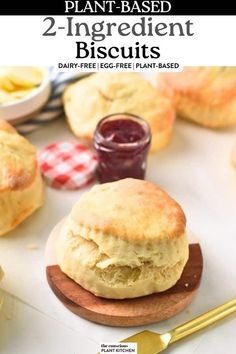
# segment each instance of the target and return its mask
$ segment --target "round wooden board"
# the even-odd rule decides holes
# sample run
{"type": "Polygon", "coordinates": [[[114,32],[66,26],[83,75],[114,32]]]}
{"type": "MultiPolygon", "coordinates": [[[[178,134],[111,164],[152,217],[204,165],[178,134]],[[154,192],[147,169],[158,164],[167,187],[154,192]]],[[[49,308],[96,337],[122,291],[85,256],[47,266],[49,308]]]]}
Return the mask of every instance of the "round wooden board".
{"type": "Polygon", "coordinates": [[[58,225],[53,231],[49,238],[46,249],[46,258],[47,264],[46,269],[47,279],[50,286],[54,293],[63,304],[72,312],[88,320],[105,325],[127,327],[155,323],[169,318],[175,315],[184,309],[192,300],[200,284],[203,266],[203,261],[201,249],[199,243],[191,243],[189,246],[189,258],[182,275],[180,279],[174,287],[164,292],[133,299],[117,300],[101,298],[94,295],[80,286],[62,272],[56,263],[54,251],[55,241],[61,225],[58,225]]]}

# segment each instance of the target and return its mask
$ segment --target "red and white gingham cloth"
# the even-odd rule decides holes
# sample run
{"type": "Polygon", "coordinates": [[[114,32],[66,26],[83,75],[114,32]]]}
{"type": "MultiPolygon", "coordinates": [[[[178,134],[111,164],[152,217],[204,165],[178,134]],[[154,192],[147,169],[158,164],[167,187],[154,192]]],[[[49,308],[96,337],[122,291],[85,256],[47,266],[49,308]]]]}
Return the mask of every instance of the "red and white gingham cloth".
{"type": "Polygon", "coordinates": [[[38,155],[40,170],[46,181],[51,187],[59,189],[77,189],[87,184],[93,180],[97,162],[95,154],[82,144],[77,144],[69,142],[61,142],[48,145],[38,155]]]}

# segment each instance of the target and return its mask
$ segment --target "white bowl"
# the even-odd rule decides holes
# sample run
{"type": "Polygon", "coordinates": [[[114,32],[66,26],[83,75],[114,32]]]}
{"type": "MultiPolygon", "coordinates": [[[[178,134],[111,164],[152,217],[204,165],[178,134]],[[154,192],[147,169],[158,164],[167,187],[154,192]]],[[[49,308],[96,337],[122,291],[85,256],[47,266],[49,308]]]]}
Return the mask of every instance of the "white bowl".
{"type": "Polygon", "coordinates": [[[36,89],[32,91],[33,92],[22,99],[17,100],[4,104],[0,106],[0,118],[8,121],[12,124],[17,124],[25,121],[32,118],[41,110],[48,100],[51,92],[51,84],[49,74],[49,70],[43,67],[44,73],[44,77],[42,83],[36,89]]]}

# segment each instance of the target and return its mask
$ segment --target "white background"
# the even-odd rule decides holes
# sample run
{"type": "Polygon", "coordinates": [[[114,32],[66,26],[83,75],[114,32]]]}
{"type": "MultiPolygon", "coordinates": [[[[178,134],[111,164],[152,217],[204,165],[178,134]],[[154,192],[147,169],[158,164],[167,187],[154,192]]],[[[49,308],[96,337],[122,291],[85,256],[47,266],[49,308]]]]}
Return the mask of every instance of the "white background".
{"type": "MultiPolygon", "coordinates": [[[[179,22],[184,23],[189,20],[194,23],[193,27],[195,35],[191,37],[170,37],[166,36],[160,37],[135,37],[131,35],[128,37],[122,37],[118,36],[108,37],[104,42],[98,42],[98,45],[115,46],[131,46],[138,40],[142,44],[146,44],[150,46],[159,46],[161,50],[161,58],[157,61],[166,62],[177,62],[183,65],[205,65],[209,66],[220,65],[225,65],[232,66],[236,65],[235,35],[236,31],[236,16],[156,16],[152,18],[154,22],[179,22]]],[[[47,26],[43,22],[44,16],[0,16],[0,42],[1,46],[0,65],[25,65],[29,64],[42,65],[57,65],[58,62],[79,62],[75,59],[76,53],[75,41],[84,40],[90,41],[89,37],[84,38],[78,37],[66,37],[65,33],[58,30],[58,34],[54,37],[43,37],[42,34],[46,29],[47,26]]],[[[86,22],[90,24],[97,21],[123,22],[136,23],[141,16],[75,16],[74,22],[86,22]]],[[[66,20],[66,16],[55,16],[56,23],[57,27],[65,25],[66,20]]]]}

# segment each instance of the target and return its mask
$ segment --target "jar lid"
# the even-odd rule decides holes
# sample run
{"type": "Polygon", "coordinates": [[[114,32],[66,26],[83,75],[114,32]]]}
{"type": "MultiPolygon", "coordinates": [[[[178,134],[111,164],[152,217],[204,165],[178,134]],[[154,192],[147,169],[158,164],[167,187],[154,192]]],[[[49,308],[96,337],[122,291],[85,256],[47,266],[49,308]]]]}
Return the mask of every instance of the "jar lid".
{"type": "Polygon", "coordinates": [[[85,146],[81,144],[68,142],[60,142],[51,144],[42,149],[38,156],[39,166],[42,174],[47,184],[56,189],[72,190],[80,188],[86,185],[94,179],[94,173],[96,168],[97,162],[95,154],[85,146]]]}

